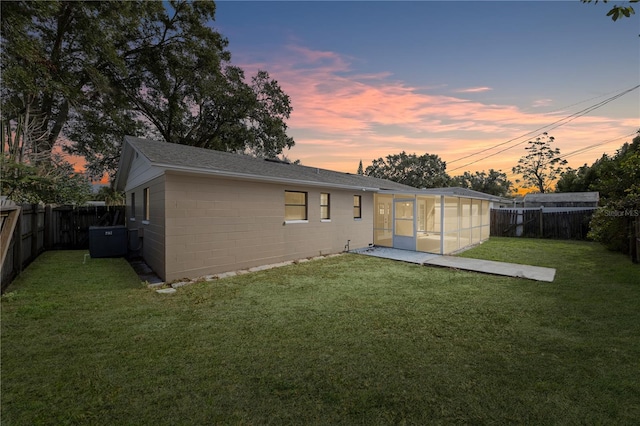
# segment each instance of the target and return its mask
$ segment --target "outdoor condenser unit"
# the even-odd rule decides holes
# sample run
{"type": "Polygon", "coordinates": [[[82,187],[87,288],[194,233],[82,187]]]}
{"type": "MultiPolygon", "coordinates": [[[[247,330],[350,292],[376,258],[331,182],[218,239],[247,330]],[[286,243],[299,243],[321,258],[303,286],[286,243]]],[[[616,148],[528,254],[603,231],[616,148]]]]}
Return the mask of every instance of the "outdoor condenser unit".
{"type": "Polygon", "coordinates": [[[128,235],[126,226],[93,226],[89,228],[89,246],[90,256],[93,258],[116,257],[123,257],[127,255],[128,251],[128,235]]]}

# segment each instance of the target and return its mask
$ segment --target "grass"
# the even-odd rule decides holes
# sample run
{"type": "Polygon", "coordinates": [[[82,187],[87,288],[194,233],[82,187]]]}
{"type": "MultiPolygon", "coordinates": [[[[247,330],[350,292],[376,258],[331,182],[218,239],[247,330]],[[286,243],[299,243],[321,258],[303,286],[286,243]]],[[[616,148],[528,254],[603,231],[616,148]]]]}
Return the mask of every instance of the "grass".
{"type": "Polygon", "coordinates": [[[180,288],[174,295],[160,295],[144,287],[123,259],[92,259],[82,265],[83,252],[46,252],[2,296],[2,423],[7,425],[46,424],[363,424],[638,424],[640,415],[640,267],[593,243],[495,238],[462,255],[558,268],[554,284],[413,265],[358,255],[347,255],[180,288]]]}

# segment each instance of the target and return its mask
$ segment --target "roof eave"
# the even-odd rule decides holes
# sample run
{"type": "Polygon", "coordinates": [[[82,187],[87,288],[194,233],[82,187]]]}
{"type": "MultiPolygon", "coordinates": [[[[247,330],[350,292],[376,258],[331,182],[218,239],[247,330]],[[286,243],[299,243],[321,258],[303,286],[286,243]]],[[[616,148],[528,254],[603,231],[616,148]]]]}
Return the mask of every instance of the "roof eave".
{"type": "Polygon", "coordinates": [[[216,170],[184,166],[180,166],[162,163],[152,163],[152,166],[163,168],[166,171],[170,171],[189,174],[195,174],[237,179],[273,183],[282,183],[294,185],[300,185],[318,187],[324,187],[376,192],[381,189],[377,187],[363,186],[346,185],[329,183],[285,178],[273,177],[243,173],[216,170]]]}
{"type": "Polygon", "coordinates": [[[121,191],[125,189],[126,184],[130,170],[135,149],[130,143],[128,143],[129,136],[125,136],[123,144],[122,151],[119,161],[118,168],[116,174],[114,185],[116,190],[121,191]]]}
{"type": "Polygon", "coordinates": [[[454,191],[446,191],[447,188],[429,188],[427,189],[400,189],[380,190],[381,193],[398,194],[432,195],[435,196],[454,196],[464,198],[468,198],[479,199],[498,202],[503,202],[503,198],[489,194],[485,194],[480,192],[471,190],[472,194],[457,193],[454,191]],[[438,189],[446,189],[442,191],[438,191],[438,189]]]}

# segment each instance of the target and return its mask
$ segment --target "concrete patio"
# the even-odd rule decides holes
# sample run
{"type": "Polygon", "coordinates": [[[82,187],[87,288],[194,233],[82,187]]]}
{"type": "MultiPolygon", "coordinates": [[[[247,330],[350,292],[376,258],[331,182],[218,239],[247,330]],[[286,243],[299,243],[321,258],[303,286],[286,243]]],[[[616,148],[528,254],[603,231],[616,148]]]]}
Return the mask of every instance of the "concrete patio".
{"type": "Polygon", "coordinates": [[[511,263],[493,261],[477,259],[465,258],[404,250],[382,247],[371,247],[353,251],[354,253],[390,259],[423,265],[445,267],[469,271],[498,275],[515,277],[546,282],[553,282],[556,270],[552,268],[541,267],[511,263]]]}

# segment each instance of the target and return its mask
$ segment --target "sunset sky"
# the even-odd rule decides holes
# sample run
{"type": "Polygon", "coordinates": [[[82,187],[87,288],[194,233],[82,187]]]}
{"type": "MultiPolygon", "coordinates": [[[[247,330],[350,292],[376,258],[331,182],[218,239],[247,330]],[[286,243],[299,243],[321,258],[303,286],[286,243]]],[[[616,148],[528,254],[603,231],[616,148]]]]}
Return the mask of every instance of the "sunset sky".
{"type": "Polygon", "coordinates": [[[290,97],[294,109],[287,125],[297,145],[285,155],[306,165],[354,173],[361,159],[365,168],[374,159],[396,153],[437,154],[447,162],[447,170],[451,176],[467,171],[502,169],[512,180],[511,168],[523,154],[526,142],[545,130],[554,136],[563,155],[594,145],[592,149],[566,157],[572,167],[589,164],[604,153],[613,153],[640,128],[640,90],[636,89],[580,117],[575,116],[640,83],[640,10],[631,18],[614,22],[605,16],[612,4],[584,4],[578,1],[514,1],[324,2],[256,2],[230,1],[218,2],[214,27],[229,39],[232,62],[253,75],[258,68],[268,71],[290,97]]]}

